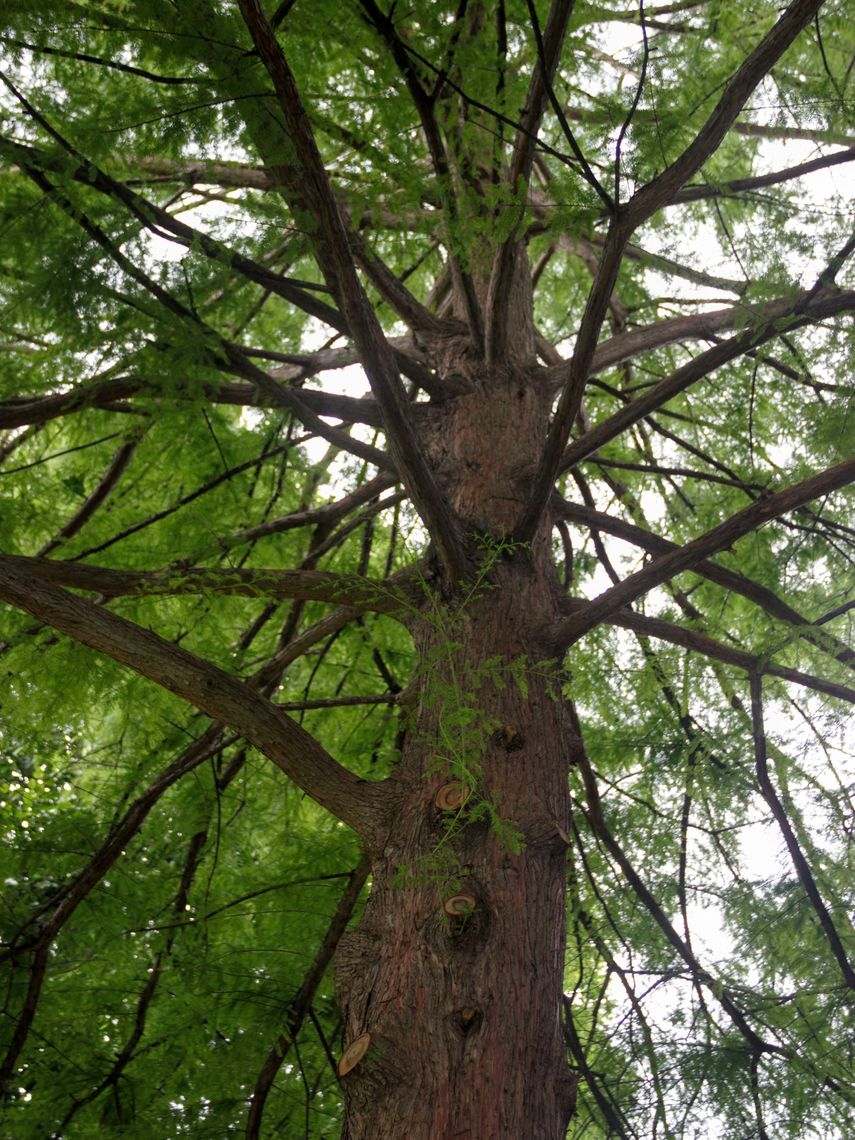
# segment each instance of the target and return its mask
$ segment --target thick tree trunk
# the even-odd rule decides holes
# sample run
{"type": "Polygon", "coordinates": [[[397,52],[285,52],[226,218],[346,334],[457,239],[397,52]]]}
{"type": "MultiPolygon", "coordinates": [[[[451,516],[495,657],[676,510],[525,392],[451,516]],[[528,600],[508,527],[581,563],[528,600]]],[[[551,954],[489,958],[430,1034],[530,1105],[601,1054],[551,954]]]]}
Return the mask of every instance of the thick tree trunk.
{"type": "MultiPolygon", "coordinates": [[[[504,551],[470,601],[439,605],[427,599],[413,630],[421,658],[416,709],[398,772],[400,806],[384,850],[373,852],[371,896],[359,928],[344,939],[337,954],[336,983],[344,1018],[345,1051],[341,1071],[347,1106],[344,1135],[350,1140],[564,1140],[575,1088],[566,1064],[560,1021],[565,923],[569,756],[573,735],[552,668],[544,662],[537,632],[557,618],[557,591],[543,534],[532,548],[504,551]],[[445,795],[453,802],[460,782],[468,784],[469,798],[461,812],[442,808],[445,795]],[[499,825],[481,815],[486,801],[498,809],[499,825]]],[[[455,417],[425,433],[449,498],[467,529],[508,534],[525,497],[526,453],[540,437],[546,407],[527,385],[494,380],[456,403],[455,417]],[[501,421],[501,447],[489,419],[501,421]]]]}

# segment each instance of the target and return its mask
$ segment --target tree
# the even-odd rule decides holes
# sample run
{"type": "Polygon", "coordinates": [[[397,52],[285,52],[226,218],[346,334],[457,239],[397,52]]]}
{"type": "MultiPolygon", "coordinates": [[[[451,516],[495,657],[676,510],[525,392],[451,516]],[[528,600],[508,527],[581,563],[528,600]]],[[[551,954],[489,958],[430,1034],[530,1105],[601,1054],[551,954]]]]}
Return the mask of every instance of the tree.
{"type": "Polygon", "coordinates": [[[511,0],[408,3],[180,0],[12,1],[3,8],[1,522],[4,834],[4,1136],[333,1136],[356,1138],[843,1137],[855,1126],[852,770],[844,736],[855,656],[846,644],[855,542],[844,491],[852,479],[850,224],[842,193],[852,160],[852,32],[844,3],[689,0],[655,6],[511,0]]]}

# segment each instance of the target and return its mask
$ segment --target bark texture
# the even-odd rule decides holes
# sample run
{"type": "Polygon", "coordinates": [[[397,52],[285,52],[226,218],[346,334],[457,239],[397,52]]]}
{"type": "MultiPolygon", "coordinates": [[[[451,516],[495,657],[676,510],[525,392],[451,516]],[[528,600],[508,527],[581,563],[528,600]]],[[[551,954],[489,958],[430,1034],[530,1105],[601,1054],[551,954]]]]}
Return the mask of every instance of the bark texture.
{"type": "MultiPolygon", "coordinates": [[[[560,1022],[565,920],[569,758],[574,737],[538,632],[557,619],[559,594],[542,534],[532,546],[504,549],[470,599],[443,601],[441,590],[426,581],[424,602],[412,625],[422,664],[411,724],[396,777],[400,805],[385,845],[372,854],[372,894],[360,927],[345,938],[337,954],[336,985],[344,1016],[345,1069],[368,1046],[342,1079],[348,1104],[345,1137],[362,1140],[531,1137],[553,1140],[564,1137],[574,1101],[574,1084],[567,1069],[560,1022]],[[441,810],[436,798],[449,781],[466,783],[470,796],[461,812],[441,810]],[[480,817],[486,800],[499,812],[499,825],[480,817]]],[[[548,406],[540,393],[518,377],[475,377],[470,394],[433,413],[422,431],[441,486],[468,532],[510,533],[524,504],[532,466],[527,461],[545,425],[548,406]]]]}

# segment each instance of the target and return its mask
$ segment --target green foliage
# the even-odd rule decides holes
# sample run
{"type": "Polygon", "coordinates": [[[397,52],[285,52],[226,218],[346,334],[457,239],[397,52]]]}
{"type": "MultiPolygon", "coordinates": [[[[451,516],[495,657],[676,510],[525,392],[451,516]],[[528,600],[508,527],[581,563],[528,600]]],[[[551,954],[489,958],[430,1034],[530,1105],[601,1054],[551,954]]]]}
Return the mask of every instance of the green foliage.
{"type": "Polygon", "coordinates": [[[492,694],[512,683],[526,700],[530,671],[547,669],[549,663],[531,663],[523,656],[507,660],[498,654],[474,661],[460,657],[471,607],[491,590],[490,574],[500,560],[524,549],[524,544],[477,534],[474,538],[482,556],[473,578],[460,584],[460,594],[450,604],[443,601],[423,580],[421,585],[425,603],[413,612],[428,629],[429,648],[421,653],[414,681],[419,687],[421,710],[430,714],[431,730],[420,735],[416,724],[409,729],[432,759],[425,775],[439,772],[468,789],[465,803],[444,821],[444,834],[434,851],[416,868],[400,867],[399,880],[415,872],[418,878],[456,883],[459,871],[452,841],[464,828],[484,821],[501,849],[517,854],[522,848],[522,837],[513,820],[505,818],[495,796],[483,794],[485,775],[481,761],[491,736],[500,728],[501,721],[490,711],[492,694]]]}
{"type": "MultiPolygon", "coordinates": [[[[566,999],[582,1055],[567,1054],[582,1083],[569,1136],[830,1140],[855,1134],[852,996],[758,782],[746,663],[763,675],[769,775],[851,962],[855,791],[850,720],[853,541],[851,502],[840,489],[771,521],[629,603],[637,625],[598,624],[560,662],[491,654],[460,664],[472,609],[489,605],[498,560],[533,554],[511,539],[482,541],[478,570],[447,597],[430,577],[437,544],[389,469],[364,449],[388,450],[383,423],[319,260],[319,220],[282,187],[296,162],[264,64],[235,5],[202,0],[6,0],[0,47],[0,543],[1,553],[136,573],[160,569],[177,592],[190,569],[321,572],[358,605],[202,587],[173,594],[69,590],[263,692],[361,781],[393,774],[406,734],[420,731],[403,694],[418,689],[431,732],[418,741],[439,770],[473,790],[428,860],[401,872],[453,884],[461,875],[454,842],[476,823],[510,854],[522,850],[517,822],[490,794],[484,746],[499,727],[495,695],[543,680],[576,706],[592,771],[573,767],[566,999]],[[723,1009],[728,996],[771,1049],[758,1053],[723,1009]],[[603,832],[614,836],[648,896],[629,880],[603,832]],[[700,965],[692,966],[663,928],[663,916],[700,965]]],[[[33,1013],[0,1113],[0,1136],[22,1140],[241,1135],[255,1085],[281,1035],[289,1048],[266,1102],[264,1136],[332,1138],[341,1128],[340,1017],[325,969],[294,1032],[290,1022],[361,856],[354,835],[264,757],[170,692],[171,674],[150,680],[10,606],[0,619],[0,951],[3,973],[0,1062],[33,1013]]],[[[571,357],[605,239],[619,138],[622,203],[691,145],[737,69],[779,16],[772,0],[644,5],[620,4],[575,4],[539,127],[531,181],[508,176],[538,57],[531,10],[545,29],[553,4],[381,4],[397,42],[357,4],[264,4],[292,70],[345,224],[444,327],[420,326],[367,261],[356,261],[367,294],[402,363],[414,426],[454,406],[457,380],[499,391],[467,333],[466,291],[484,303],[501,243],[520,236],[536,269],[534,318],[544,365],[571,357]]],[[[749,97],[734,127],[689,179],[696,197],[661,208],[631,235],[599,341],[658,335],[590,375],[572,434],[601,425],[708,348],[766,320],[764,305],[801,296],[801,321],[710,372],[592,450],[556,483],[563,498],[684,545],[766,496],[852,457],[854,344],[848,310],[813,318],[805,291],[852,290],[851,258],[814,289],[851,234],[851,162],[746,189],[732,184],[852,148],[852,16],[844,0],[829,0],[749,97]]],[[[570,521],[552,539],[557,573],[578,606],[659,557],[624,533],[570,521]]],[[[499,361],[498,371],[558,395],[534,357],[499,361]]],[[[508,477],[527,487],[538,464],[508,477]]]]}

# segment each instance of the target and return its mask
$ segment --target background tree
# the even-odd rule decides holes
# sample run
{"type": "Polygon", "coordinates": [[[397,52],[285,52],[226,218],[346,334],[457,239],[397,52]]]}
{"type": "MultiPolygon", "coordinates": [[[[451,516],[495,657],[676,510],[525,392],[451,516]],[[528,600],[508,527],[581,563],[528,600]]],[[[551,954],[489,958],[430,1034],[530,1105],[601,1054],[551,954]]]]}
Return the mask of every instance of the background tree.
{"type": "Polygon", "coordinates": [[[843,490],[854,479],[847,179],[854,156],[851,16],[844,3],[690,0],[653,6],[512,0],[409,3],[179,0],[8,1],[3,18],[0,478],[3,799],[3,1136],[334,1136],[357,1138],[841,1137],[855,1132],[852,767],[844,736],[855,657],[847,645],[855,537],[843,490]]]}

